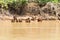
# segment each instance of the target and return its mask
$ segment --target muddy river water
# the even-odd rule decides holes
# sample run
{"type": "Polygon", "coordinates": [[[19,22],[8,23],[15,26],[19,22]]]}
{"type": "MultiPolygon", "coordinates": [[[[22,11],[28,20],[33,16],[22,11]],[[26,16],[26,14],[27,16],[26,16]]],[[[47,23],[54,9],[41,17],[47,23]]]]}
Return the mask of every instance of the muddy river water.
{"type": "Polygon", "coordinates": [[[60,21],[58,20],[53,21],[51,20],[52,21],[47,21],[37,22],[25,23],[27,22],[18,23],[14,22],[16,23],[12,23],[9,21],[0,21],[0,40],[60,40],[60,21]]]}

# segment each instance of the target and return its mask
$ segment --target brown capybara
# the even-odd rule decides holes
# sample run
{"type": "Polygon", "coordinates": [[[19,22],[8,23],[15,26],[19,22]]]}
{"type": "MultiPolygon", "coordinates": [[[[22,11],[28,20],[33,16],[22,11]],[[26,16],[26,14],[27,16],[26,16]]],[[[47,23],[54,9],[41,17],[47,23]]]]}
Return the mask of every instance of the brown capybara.
{"type": "Polygon", "coordinates": [[[33,18],[30,20],[35,21],[35,19],[33,18]]]}
{"type": "Polygon", "coordinates": [[[13,18],[11,22],[18,22],[17,17],[15,16],[13,16],[13,18]]]}
{"type": "Polygon", "coordinates": [[[13,16],[13,20],[17,20],[17,17],[15,16],[13,16]]]}
{"type": "Polygon", "coordinates": [[[36,17],[32,17],[32,19],[30,20],[35,21],[36,19],[36,17]]]}
{"type": "Polygon", "coordinates": [[[17,20],[20,22],[22,22],[22,19],[17,20]]]}
{"type": "Polygon", "coordinates": [[[38,17],[37,22],[42,22],[42,20],[43,19],[39,18],[38,17]]]}
{"type": "Polygon", "coordinates": [[[18,20],[15,21],[18,22],[18,20]]]}
{"type": "Polygon", "coordinates": [[[30,23],[30,18],[27,18],[25,21],[28,23],[30,23]]]}
{"type": "Polygon", "coordinates": [[[60,20],[60,17],[58,17],[58,20],[60,20]]]}
{"type": "Polygon", "coordinates": [[[35,21],[35,18],[30,19],[33,21],[35,21]]]}
{"type": "Polygon", "coordinates": [[[15,22],[15,20],[11,20],[11,22],[15,22]]]}

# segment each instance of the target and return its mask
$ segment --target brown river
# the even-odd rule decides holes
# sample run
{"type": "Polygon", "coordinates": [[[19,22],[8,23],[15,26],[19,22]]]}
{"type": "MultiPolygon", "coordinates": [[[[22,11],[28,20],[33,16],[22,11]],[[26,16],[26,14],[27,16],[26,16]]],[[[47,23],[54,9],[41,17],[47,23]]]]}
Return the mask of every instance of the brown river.
{"type": "Polygon", "coordinates": [[[0,21],[0,40],[60,40],[60,21],[58,20],[53,21],[51,20],[52,21],[47,21],[37,22],[25,23],[27,22],[18,23],[14,22],[16,23],[12,23],[9,21],[0,21]]]}

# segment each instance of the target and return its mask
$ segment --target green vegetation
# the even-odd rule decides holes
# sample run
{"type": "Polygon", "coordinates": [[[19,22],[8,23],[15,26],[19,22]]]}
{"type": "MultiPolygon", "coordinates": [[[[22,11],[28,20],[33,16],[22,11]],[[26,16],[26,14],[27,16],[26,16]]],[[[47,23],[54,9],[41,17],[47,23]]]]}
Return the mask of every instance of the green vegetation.
{"type": "MultiPolygon", "coordinates": [[[[0,5],[1,3],[2,7],[6,6],[4,7],[8,8],[7,4],[9,4],[13,5],[14,4],[16,8],[16,4],[18,6],[22,5],[26,3],[26,0],[0,0],[0,5]]],[[[52,2],[56,3],[60,2],[60,0],[35,0],[39,2],[37,3],[43,3],[52,2]]]]}
{"type": "Polygon", "coordinates": [[[0,0],[0,3],[2,7],[4,7],[8,8],[8,4],[9,4],[15,7],[18,6],[22,5],[26,3],[26,0],[21,0],[23,1],[19,0],[0,0]]]}
{"type": "MultiPolygon", "coordinates": [[[[15,13],[17,12],[18,14],[22,13],[23,10],[25,6],[28,2],[29,1],[23,0],[0,0],[0,8],[7,9],[10,11],[16,12],[15,13]],[[13,11],[13,10],[14,10],[15,11],[13,11]]],[[[35,2],[37,2],[40,6],[41,4],[44,5],[48,2],[59,3],[60,1],[60,0],[35,0],[35,2]]]]}
{"type": "Polygon", "coordinates": [[[21,0],[23,1],[19,0],[0,0],[0,8],[2,8],[6,10],[7,8],[11,13],[13,10],[13,13],[18,13],[18,14],[22,12],[23,8],[26,4],[26,0],[21,0]]]}
{"type": "Polygon", "coordinates": [[[60,0],[38,0],[39,3],[45,3],[49,2],[58,3],[60,2],[60,0]]]}

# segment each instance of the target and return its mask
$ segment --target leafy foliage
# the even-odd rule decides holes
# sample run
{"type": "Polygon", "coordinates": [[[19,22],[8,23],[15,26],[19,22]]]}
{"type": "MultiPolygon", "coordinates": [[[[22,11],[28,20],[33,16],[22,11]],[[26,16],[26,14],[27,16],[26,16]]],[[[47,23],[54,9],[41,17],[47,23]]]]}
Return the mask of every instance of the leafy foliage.
{"type": "MultiPolygon", "coordinates": [[[[18,13],[22,13],[22,11],[28,1],[24,0],[0,0],[0,7],[4,8],[5,9],[17,11],[18,13]]],[[[52,2],[56,3],[60,2],[60,0],[34,0],[39,4],[43,4],[43,5],[47,3],[48,2],[52,2]]]]}
{"type": "MultiPolygon", "coordinates": [[[[3,6],[1,7],[6,6],[6,9],[7,7],[8,9],[7,4],[12,4],[17,5],[15,4],[20,5],[26,3],[26,0],[0,0],[0,4],[3,6]]],[[[51,2],[57,3],[60,2],[60,0],[37,0],[39,4],[40,3],[44,3],[51,2]]]]}

